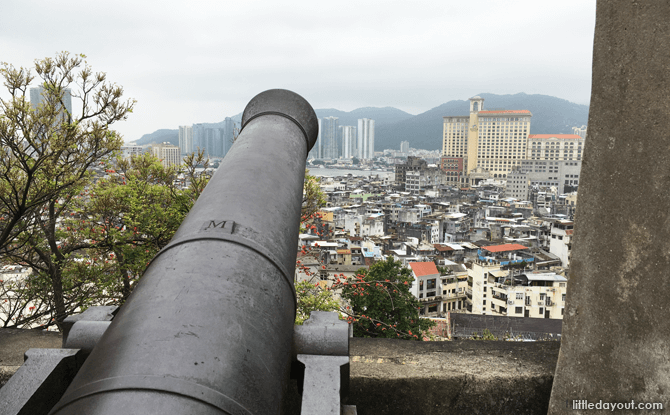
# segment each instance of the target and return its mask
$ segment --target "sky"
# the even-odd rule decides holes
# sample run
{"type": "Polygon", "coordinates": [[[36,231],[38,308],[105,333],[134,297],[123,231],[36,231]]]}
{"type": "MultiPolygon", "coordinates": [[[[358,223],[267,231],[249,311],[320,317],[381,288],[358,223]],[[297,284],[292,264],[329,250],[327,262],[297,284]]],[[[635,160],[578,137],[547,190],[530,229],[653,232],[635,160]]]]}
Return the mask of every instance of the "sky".
{"type": "Polygon", "coordinates": [[[554,96],[581,104],[589,104],[596,0],[539,1],[535,0],[482,0],[475,2],[448,0],[340,0],[336,2],[297,0],[290,2],[265,0],[211,1],[41,0],[0,0],[0,61],[17,66],[32,67],[35,60],[53,56],[62,51],[85,55],[93,70],[107,73],[107,79],[123,87],[124,96],[138,101],[128,120],[112,125],[128,143],[156,130],[203,122],[217,122],[241,112],[252,97],[266,89],[287,88],[305,97],[314,108],[334,108],[347,111],[362,107],[394,107],[416,115],[452,100],[464,100],[479,93],[512,94],[521,92],[554,96]]]}

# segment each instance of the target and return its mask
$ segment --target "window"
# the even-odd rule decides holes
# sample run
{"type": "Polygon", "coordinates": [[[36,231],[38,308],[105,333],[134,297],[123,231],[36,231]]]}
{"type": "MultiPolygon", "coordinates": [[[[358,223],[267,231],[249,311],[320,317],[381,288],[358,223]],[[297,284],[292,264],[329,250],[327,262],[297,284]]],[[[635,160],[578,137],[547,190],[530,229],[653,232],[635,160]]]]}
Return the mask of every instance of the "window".
{"type": "Polygon", "coordinates": [[[420,299],[423,298],[423,293],[420,293],[419,296],[420,299]]]}
{"type": "Polygon", "coordinates": [[[541,293],[540,296],[540,301],[543,301],[545,299],[546,295],[545,293],[541,293]]]}
{"type": "Polygon", "coordinates": [[[522,314],[523,310],[523,307],[515,307],[515,314],[522,314]]]}
{"type": "Polygon", "coordinates": [[[427,280],[427,289],[435,289],[436,287],[436,279],[429,279],[431,280],[427,280]]]}
{"type": "Polygon", "coordinates": [[[486,300],[483,300],[483,304],[485,307],[486,304],[486,300]]]}
{"type": "Polygon", "coordinates": [[[516,293],[516,299],[523,299],[523,293],[516,293]]]}
{"type": "Polygon", "coordinates": [[[544,314],[544,309],[545,308],[541,307],[539,309],[539,314],[542,315],[544,314]]]}
{"type": "Polygon", "coordinates": [[[428,307],[428,312],[430,313],[437,312],[438,310],[438,306],[439,305],[435,304],[428,307]]]}
{"type": "Polygon", "coordinates": [[[565,302],[566,296],[566,294],[562,294],[562,301],[565,302]]]}

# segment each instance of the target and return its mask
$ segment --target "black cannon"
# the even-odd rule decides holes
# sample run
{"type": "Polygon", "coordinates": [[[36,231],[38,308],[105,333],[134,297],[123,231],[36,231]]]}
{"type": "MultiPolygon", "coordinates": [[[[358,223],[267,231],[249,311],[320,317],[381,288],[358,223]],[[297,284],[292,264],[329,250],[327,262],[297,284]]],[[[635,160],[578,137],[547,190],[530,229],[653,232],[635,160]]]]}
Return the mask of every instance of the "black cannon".
{"type": "MultiPolygon", "coordinates": [[[[22,378],[35,385],[30,373],[37,366],[48,378],[63,359],[71,359],[77,367],[86,359],[62,397],[51,409],[50,414],[262,414],[279,413],[293,358],[297,357],[306,366],[330,367],[339,380],[340,366],[348,363],[348,326],[331,315],[312,316],[312,323],[294,331],[296,295],[293,284],[306,157],[318,134],[317,118],[311,106],[300,95],[284,90],[269,90],[254,97],[244,111],[240,135],[170,243],[157,254],[127,302],[116,313],[101,307],[83,314],[100,314],[103,321],[78,321],[64,339],[65,347],[78,351],[61,353],[59,348],[42,363],[27,361],[22,378]]],[[[305,388],[313,391],[331,381],[320,369],[304,375],[305,388]]],[[[306,403],[303,398],[303,413],[322,413],[326,409],[317,402],[306,403]]],[[[339,395],[336,405],[324,412],[339,413],[339,395]]],[[[8,390],[23,390],[18,379],[8,390]]],[[[4,389],[0,401],[11,401],[4,389]]],[[[39,395],[41,386],[31,386],[39,395]]],[[[15,411],[22,414],[27,406],[15,411]]]]}

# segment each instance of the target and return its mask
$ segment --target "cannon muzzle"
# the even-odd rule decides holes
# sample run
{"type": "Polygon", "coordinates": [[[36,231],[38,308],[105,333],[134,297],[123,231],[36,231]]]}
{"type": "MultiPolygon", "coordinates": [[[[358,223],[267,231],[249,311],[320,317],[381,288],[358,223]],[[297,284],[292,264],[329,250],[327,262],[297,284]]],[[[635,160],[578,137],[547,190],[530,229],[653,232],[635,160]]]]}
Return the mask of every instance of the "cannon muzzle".
{"type": "Polygon", "coordinates": [[[287,90],[269,90],[254,97],[244,110],[241,133],[170,243],[157,254],[127,302],[120,310],[93,350],[62,398],[52,410],[51,414],[264,414],[279,413],[282,397],[289,375],[296,297],[293,285],[306,157],[317,138],[318,126],[314,110],[301,96],[287,90]]]}

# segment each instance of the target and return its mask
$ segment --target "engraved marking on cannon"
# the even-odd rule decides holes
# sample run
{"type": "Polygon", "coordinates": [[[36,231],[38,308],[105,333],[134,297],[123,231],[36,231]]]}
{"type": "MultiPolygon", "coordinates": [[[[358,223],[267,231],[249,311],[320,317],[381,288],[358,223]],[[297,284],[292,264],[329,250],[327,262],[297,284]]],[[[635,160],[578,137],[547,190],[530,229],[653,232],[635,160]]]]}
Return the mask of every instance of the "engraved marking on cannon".
{"type": "Polygon", "coordinates": [[[199,232],[212,231],[222,231],[226,233],[233,234],[235,231],[235,221],[217,220],[210,220],[205,222],[201,228],[199,232]]]}

